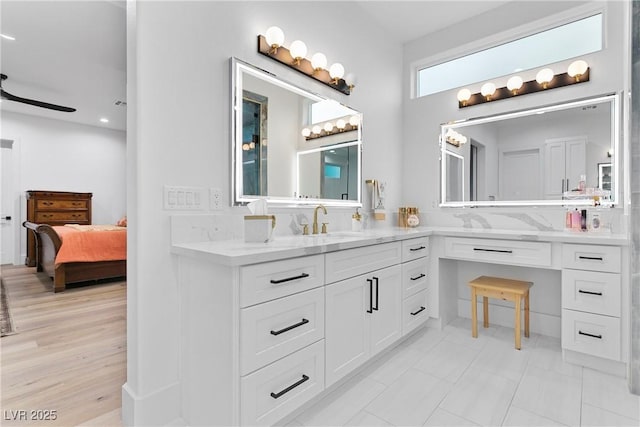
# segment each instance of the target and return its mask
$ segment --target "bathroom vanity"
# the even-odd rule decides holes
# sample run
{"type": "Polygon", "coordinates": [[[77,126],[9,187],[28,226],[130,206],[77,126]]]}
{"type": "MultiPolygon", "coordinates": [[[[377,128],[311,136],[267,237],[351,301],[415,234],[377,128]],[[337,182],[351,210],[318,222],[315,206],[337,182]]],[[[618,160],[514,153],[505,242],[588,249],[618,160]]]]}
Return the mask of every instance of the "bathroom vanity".
{"type": "Polygon", "coordinates": [[[553,270],[561,274],[562,300],[552,302],[560,306],[563,355],[569,361],[626,375],[629,327],[627,271],[628,244],[624,236],[550,232],[525,235],[518,231],[474,230],[460,228],[376,229],[365,232],[281,238],[267,244],[249,244],[242,241],[204,242],[173,245],[172,252],[177,255],[180,293],[181,348],[180,353],[183,418],[188,425],[271,425],[333,389],[382,352],[389,349],[427,321],[440,328],[453,318],[469,313],[459,313],[457,284],[447,276],[446,262],[467,262],[553,270]]]}

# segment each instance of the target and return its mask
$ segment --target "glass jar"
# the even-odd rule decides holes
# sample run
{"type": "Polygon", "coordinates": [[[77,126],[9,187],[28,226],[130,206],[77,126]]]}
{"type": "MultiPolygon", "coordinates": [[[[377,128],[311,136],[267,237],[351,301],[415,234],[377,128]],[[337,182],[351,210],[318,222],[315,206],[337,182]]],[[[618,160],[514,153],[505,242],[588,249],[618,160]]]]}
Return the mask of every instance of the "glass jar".
{"type": "Polygon", "coordinates": [[[419,212],[417,207],[409,207],[405,209],[407,210],[406,223],[408,227],[415,227],[419,226],[420,222],[419,216],[419,212]]]}

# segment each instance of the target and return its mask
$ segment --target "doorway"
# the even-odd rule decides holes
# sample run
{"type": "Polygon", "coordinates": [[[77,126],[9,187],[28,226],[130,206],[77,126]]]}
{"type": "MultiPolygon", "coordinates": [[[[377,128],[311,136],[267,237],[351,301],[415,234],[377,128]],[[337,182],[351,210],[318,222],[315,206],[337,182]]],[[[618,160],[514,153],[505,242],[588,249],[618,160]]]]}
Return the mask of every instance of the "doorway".
{"type": "Polygon", "coordinates": [[[17,181],[19,176],[17,168],[18,162],[14,141],[6,139],[0,139],[0,241],[0,264],[20,264],[19,257],[19,227],[15,224],[19,224],[19,202],[16,190],[18,183],[17,181]]]}

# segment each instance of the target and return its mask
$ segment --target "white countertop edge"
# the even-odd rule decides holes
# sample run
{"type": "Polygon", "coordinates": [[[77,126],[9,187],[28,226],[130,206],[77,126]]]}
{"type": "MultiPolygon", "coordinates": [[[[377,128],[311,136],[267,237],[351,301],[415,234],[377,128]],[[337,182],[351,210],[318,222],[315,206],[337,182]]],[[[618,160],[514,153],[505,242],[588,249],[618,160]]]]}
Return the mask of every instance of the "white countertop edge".
{"type": "Polygon", "coordinates": [[[481,229],[468,229],[452,227],[420,227],[407,229],[394,228],[367,230],[360,233],[338,232],[324,236],[302,236],[280,237],[269,243],[246,243],[242,240],[210,241],[172,245],[171,253],[223,265],[235,266],[252,264],[325,253],[371,245],[429,236],[445,236],[474,238],[489,238],[510,240],[627,246],[630,241],[625,235],[588,232],[559,232],[481,229]]]}

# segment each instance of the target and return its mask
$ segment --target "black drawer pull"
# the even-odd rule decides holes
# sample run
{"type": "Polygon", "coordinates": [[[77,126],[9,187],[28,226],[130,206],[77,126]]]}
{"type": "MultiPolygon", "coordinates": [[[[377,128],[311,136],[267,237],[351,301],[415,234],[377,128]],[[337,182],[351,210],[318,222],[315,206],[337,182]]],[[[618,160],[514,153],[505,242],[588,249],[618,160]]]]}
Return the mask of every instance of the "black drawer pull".
{"type": "Polygon", "coordinates": [[[366,279],[366,280],[369,284],[370,292],[370,296],[369,300],[370,306],[368,310],[367,308],[367,313],[373,313],[373,280],[371,279],[366,279]]]}
{"type": "Polygon", "coordinates": [[[308,376],[303,374],[302,379],[291,385],[281,391],[277,393],[275,393],[271,392],[270,394],[272,398],[276,399],[297,387],[305,382],[310,379],[308,376]]]}
{"type": "Polygon", "coordinates": [[[596,257],[584,256],[580,255],[579,258],[579,259],[588,260],[592,260],[603,261],[603,257],[596,257]]]}
{"type": "Polygon", "coordinates": [[[420,309],[419,309],[415,312],[414,312],[409,313],[413,316],[414,316],[420,313],[426,309],[424,306],[421,306],[420,309]]]}
{"type": "Polygon", "coordinates": [[[274,284],[278,284],[290,281],[304,278],[309,277],[309,274],[305,273],[303,273],[298,276],[291,277],[283,279],[276,280],[272,279],[271,278],[270,283],[274,284]]]}
{"type": "Polygon", "coordinates": [[[513,251],[511,250],[490,249],[479,248],[473,248],[474,251],[492,252],[501,253],[513,253],[513,251]]]}
{"type": "Polygon", "coordinates": [[[379,281],[378,277],[373,277],[373,278],[375,281],[376,288],[375,307],[372,307],[372,310],[378,311],[379,309],[379,281]]]}
{"type": "Polygon", "coordinates": [[[585,291],[581,289],[577,291],[580,293],[592,295],[602,296],[603,295],[602,292],[599,292],[585,291]]]}
{"type": "Polygon", "coordinates": [[[418,280],[426,276],[425,274],[420,274],[420,275],[416,277],[412,277],[409,279],[413,281],[418,280]]]}
{"type": "Polygon", "coordinates": [[[421,246],[417,248],[412,248],[408,249],[412,252],[415,251],[419,251],[427,248],[425,246],[421,246]]]}
{"type": "Polygon", "coordinates": [[[589,333],[583,332],[579,330],[578,333],[581,335],[583,335],[599,339],[602,339],[602,335],[591,334],[589,333]]]}
{"type": "Polygon", "coordinates": [[[276,336],[283,333],[303,325],[309,323],[309,320],[303,318],[300,322],[280,330],[276,331],[271,330],[270,333],[275,336],[276,336]]]}

